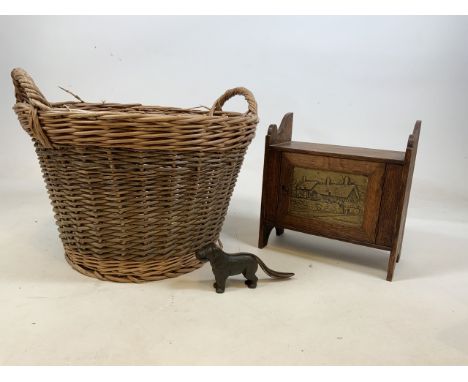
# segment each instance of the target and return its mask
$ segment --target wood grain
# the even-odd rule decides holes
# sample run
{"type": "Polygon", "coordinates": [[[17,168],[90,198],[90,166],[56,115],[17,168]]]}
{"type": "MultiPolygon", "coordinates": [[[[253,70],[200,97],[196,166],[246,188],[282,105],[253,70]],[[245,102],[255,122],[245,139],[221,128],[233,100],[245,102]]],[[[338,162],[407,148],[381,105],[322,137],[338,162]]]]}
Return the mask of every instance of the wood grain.
{"type": "Polygon", "coordinates": [[[382,198],[381,202],[379,220],[376,241],[377,244],[383,245],[391,247],[396,227],[396,222],[397,218],[396,214],[401,196],[401,182],[403,165],[387,164],[386,167],[382,198]]]}
{"type": "MultiPolygon", "coordinates": [[[[277,191],[280,186],[280,173],[282,152],[271,149],[271,145],[275,143],[281,143],[286,142],[291,139],[292,131],[293,113],[287,113],[283,118],[279,128],[273,124],[269,126],[268,132],[265,138],[265,146],[262,195],[259,234],[258,247],[263,248],[267,244],[269,235],[275,224],[279,195],[277,191]]],[[[281,226],[276,226],[277,235],[280,235],[285,231],[281,226]]]]}
{"type": "Polygon", "coordinates": [[[322,144],[303,142],[291,141],[272,145],[272,149],[284,152],[292,152],[316,155],[321,155],[333,157],[359,160],[363,160],[388,163],[404,164],[405,153],[400,151],[382,150],[354,147],[322,144]]]}
{"type": "Polygon", "coordinates": [[[392,250],[389,259],[387,275],[387,280],[392,282],[396,262],[398,262],[400,257],[408,206],[416,158],[418,146],[421,127],[421,121],[418,120],[415,125],[414,129],[408,140],[407,149],[405,155],[405,163],[402,172],[401,190],[402,190],[396,217],[397,222],[393,240],[392,243],[392,250]]]}

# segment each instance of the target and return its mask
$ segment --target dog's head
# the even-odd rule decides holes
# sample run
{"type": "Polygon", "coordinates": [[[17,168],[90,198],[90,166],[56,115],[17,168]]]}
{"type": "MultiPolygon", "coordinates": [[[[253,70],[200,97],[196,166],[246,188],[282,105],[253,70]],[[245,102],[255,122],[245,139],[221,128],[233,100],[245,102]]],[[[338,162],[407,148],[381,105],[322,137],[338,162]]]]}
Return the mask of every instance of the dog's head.
{"type": "Polygon", "coordinates": [[[213,259],[219,249],[214,243],[211,243],[206,245],[196,252],[195,255],[197,259],[205,262],[213,259]]]}

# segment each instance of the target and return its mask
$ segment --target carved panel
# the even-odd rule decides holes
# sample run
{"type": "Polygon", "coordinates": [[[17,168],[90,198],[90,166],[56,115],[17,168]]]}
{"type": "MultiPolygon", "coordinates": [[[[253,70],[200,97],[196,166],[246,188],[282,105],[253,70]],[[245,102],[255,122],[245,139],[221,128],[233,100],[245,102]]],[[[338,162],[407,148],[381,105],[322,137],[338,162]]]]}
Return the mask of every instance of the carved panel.
{"type": "Polygon", "coordinates": [[[352,174],[349,173],[298,167],[293,168],[291,184],[289,188],[289,194],[288,213],[294,216],[317,219],[329,223],[360,227],[363,223],[365,202],[367,194],[368,177],[364,175],[352,174]]]}

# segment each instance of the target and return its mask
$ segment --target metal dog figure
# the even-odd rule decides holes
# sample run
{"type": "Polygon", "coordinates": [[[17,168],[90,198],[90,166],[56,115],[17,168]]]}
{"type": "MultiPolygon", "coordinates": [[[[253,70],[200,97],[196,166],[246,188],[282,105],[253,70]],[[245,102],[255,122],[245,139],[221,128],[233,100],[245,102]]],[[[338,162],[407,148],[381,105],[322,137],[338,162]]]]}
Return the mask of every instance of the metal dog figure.
{"type": "Polygon", "coordinates": [[[209,261],[211,265],[216,281],[213,285],[217,293],[224,293],[226,281],[229,276],[241,274],[246,278],[245,284],[250,288],[256,288],[258,279],[255,274],[259,265],[268,276],[275,278],[291,278],[295,273],[279,272],[275,271],[267,267],[261,259],[255,255],[250,253],[243,253],[229,254],[220,249],[216,244],[210,243],[196,252],[196,258],[202,261],[209,261]]]}

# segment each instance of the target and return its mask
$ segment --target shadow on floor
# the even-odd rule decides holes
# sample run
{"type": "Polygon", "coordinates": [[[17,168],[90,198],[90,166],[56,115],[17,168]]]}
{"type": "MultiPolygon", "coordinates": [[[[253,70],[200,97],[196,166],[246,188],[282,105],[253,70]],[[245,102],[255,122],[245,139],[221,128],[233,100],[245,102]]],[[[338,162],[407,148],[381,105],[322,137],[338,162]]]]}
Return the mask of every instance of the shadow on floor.
{"type": "MultiPolygon", "coordinates": [[[[171,286],[175,289],[185,289],[192,290],[196,289],[202,291],[207,291],[211,293],[215,293],[215,290],[213,286],[214,280],[214,276],[213,279],[196,280],[184,278],[178,278],[176,283],[175,281],[171,286]]],[[[226,293],[228,290],[249,289],[245,284],[245,279],[242,278],[242,276],[234,276],[229,278],[226,283],[226,293]]],[[[256,289],[259,289],[269,284],[276,283],[285,283],[289,282],[289,279],[273,279],[266,276],[263,279],[263,275],[259,274],[258,284],[256,289]]]]}
{"type": "MultiPolygon", "coordinates": [[[[429,229],[416,224],[407,224],[403,242],[401,260],[396,266],[394,281],[400,281],[464,271],[468,270],[468,256],[463,255],[463,248],[468,248],[468,239],[463,235],[450,232],[439,232],[437,227],[438,223],[434,223],[429,229]]],[[[277,237],[274,229],[270,236],[268,245],[264,249],[331,265],[384,279],[386,274],[389,252],[367,247],[292,231],[286,229],[282,236],[277,237]]],[[[222,233],[251,247],[257,248],[259,219],[255,216],[243,214],[240,210],[235,210],[228,215],[222,233]]],[[[261,256],[262,250],[258,249],[254,252],[261,256]]]]}
{"type": "MultiPolygon", "coordinates": [[[[388,259],[388,252],[375,249],[301,233],[289,230],[285,230],[283,235],[277,237],[273,229],[268,244],[264,249],[323,263],[336,265],[343,268],[366,273],[381,278],[385,278],[388,259]]],[[[257,248],[258,239],[259,219],[252,215],[244,215],[239,211],[234,211],[229,214],[223,227],[223,235],[239,241],[251,247],[257,248]]],[[[254,252],[261,256],[262,250],[259,249],[254,252]]]]}

